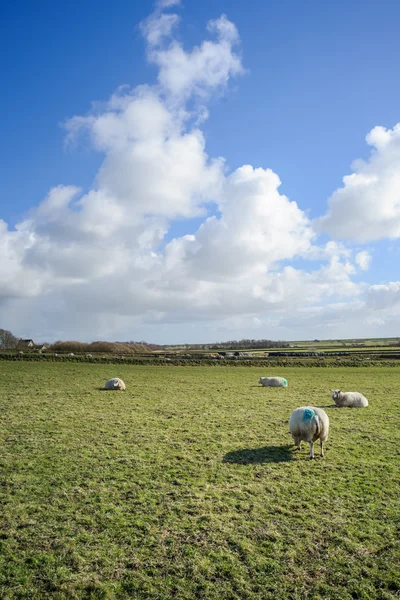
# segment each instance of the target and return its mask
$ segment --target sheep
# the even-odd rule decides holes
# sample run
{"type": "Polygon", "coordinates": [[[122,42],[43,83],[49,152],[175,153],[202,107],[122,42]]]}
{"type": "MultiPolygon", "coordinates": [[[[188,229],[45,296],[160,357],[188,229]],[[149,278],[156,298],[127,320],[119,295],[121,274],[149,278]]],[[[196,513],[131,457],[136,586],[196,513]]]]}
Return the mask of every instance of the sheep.
{"type": "Polygon", "coordinates": [[[293,438],[295,444],[300,451],[301,441],[308,442],[310,447],[310,459],[314,458],[313,444],[316,440],[320,439],[321,456],[324,457],[323,448],[323,442],[328,439],[329,429],[329,419],[325,411],[319,408],[306,406],[298,408],[293,411],[289,420],[289,431],[293,438]]]}
{"type": "Polygon", "coordinates": [[[105,383],[104,389],[109,390],[125,390],[126,388],[125,383],[119,378],[112,378],[105,383]]]}
{"type": "Polygon", "coordinates": [[[88,353],[84,356],[88,359],[92,359],[93,357],[94,356],[90,353],[88,353]]]}
{"type": "Polygon", "coordinates": [[[259,381],[257,382],[259,383],[263,386],[278,387],[287,387],[288,383],[286,379],[281,377],[260,377],[259,381]]]}
{"type": "Polygon", "coordinates": [[[74,357],[74,352],[73,354],[72,352],[68,354],[68,357],[71,357],[69,358],[74,357]]]}
{"type": "Polygon", "coordinates": [[[331,390],[332,394],[332,398],[338,407],[368,407],[368,401],[366,397],[362,394],[358,392],[343,392],[340,390],[331,390]]]}

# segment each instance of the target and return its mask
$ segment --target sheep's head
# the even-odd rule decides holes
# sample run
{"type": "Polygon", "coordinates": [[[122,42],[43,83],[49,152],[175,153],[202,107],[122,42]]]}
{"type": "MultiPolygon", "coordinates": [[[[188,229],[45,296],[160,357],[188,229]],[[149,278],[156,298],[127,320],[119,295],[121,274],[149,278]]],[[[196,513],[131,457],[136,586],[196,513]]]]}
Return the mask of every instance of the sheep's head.
{"type": "Polygon", "coordinates": [[[332,394],[332,398],[335,402],[340,399],[340,396],[341,390],[331,390],[332,394]]]}

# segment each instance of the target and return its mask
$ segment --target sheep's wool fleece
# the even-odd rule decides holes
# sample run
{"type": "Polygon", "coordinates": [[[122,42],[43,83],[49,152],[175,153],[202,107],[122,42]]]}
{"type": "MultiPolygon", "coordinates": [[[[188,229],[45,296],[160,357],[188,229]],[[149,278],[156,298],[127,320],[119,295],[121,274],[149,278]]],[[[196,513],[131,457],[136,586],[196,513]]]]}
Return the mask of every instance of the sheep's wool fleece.
{"type": "Polygon", "coordinates": [[[336,390],[332,392],[332,398],[338,407],[348,407],[359,408],[368,406],[368,399],[364,395],[359,392],[341,392],[340,390],[336,390]],[[338,395],[340,397],[334,397],[338,395]]]}
{"type": "Polygon", "coordinates": [[[307,421],[308,420],[309,420],[315,415],[315,411],[311,408],[305,408],[304,410],[303,419],[307,421]]]}
{"type": "Polygon", "coordinates": [[[125,390],[126,388],[125,384],[121,379],[117,378],[112,378],[105,383],[104,389],[109,390],[125,390]]]}
{"type": "Polygon", "coordinates": [[[319,438],[325,441],[328,437],[329,427],[329,417],[321,408],[305,406],[295,409],[292,413],[289,420],[289,430],[292,436],[298,437],[305,441],[314,441],[319,438]],[[315,417],[319,417],[316,421],[315,417]]]}
{"type": "Polygon", "coordinates": [[[282,377],[262,377],[258,380],[260,384],[266,387],[287,387],[288,383],[286,379],[282,377]]]}

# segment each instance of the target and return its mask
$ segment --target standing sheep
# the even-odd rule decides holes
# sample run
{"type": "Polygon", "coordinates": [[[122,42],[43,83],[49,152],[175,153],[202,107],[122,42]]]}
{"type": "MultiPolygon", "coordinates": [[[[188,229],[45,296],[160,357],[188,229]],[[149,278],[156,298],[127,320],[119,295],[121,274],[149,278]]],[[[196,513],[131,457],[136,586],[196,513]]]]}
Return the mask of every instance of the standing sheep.
{"type": "Polygon", "coordinates": [[[313,444],[316,440],[320,439],[321,456],[324,456],[323,449],[323,442],[328,439],[329,429],[329,419],[324,410],[314,407],[301,407],[294,410],[291,415],[289,421],[289,429],[295,444],[299,450],[302,441],[308,442],[310,447],[310,459],[314,458],[313,444]]]}
{"type": "Polygon", "coordinates": [[[332,398],[338,407],[368,407],[368,401],[366,397],[362,394],[358,392],[343,392],[340,390],[331,390],[332,394],[332,398]]]}
{"type": "Polygon", "coordinates": [[[288,383],[286,379],[281,377],[261,377],[258,382],[259,383],[263,386],[268,387],[287,387],[288,383]]]}
{"type": "Polygon", "coordinates": [[[104,389],[109,390],[125,390],[126,388],[125,384],[121,379],[117,378],[112,378],[105,383],[104,389]]]}

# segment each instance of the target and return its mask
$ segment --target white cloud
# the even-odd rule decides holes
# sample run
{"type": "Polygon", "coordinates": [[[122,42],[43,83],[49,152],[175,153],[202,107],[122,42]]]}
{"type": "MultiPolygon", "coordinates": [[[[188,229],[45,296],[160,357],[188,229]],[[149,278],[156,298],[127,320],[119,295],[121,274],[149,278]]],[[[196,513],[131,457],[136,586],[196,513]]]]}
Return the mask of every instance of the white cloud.
{"type": "Polygon", "coordinates": [[[277,261],[306,254],[310,248],[313,235],[306,216],[297,205],[278,193],[279,179],[271,170],[255,169],[248,165],[240,168],[226,178],[221,189],[220,202],[221,217],[212,216],[202,224],[195,236],[188,237],[173,241],[166,248],[169,264],[175,256],[174,268],[182,271],[182,277],[193,272],[198,279],[212,281],[218,281],[235,278],[243,279],[264,277],[269,268],[277,261]]]}
{"type": "Polygon", "coordinates": [[[156,4],[157,8],[162,9],[168,8],[172,6],[177,6],[181,5],[181,0],[158,0],[156,4]]]}
{"type": "Polygon", "coordinates": [[[24,251],[31,246],[34,242],[27,223],[18,224],[14,231],[9,231],[7,225],[4,221],[0,220],[0,305],[7,299],[13,299],[26,296],[34,296],[40,293],[41,289],[41,284],[34,269],[23,264],[24,251]]]}
{"type": "Polygon", "coordinates": [[[240,39],[235,25],[224,15],[215,20],[208,21],[207,30],[216,36],[216,41],[207,40],[187,52],[176,39],[166,43],[173,29],[179,21],[179,17],[174,14],[167,14],[156,11],[142,25],[142,31],[148,43],[148,60],[159,67],[158,80],[162,92],[167,95],[168,101],[179,105],[193,96],[206,100],[210,94],[225,87],[232,76],[241,75],[244,71],[240,57],[233,49],[240,44],[240,39]]]}
{"type": "Polygon", "coordinates": [[[369,288],[367,298],[367,302],[368,306],[376,310],[379,309],[384,309],[394,307],[400,308],[400,280],[395,282],[390,282],[386,284],[374,285],[369,288]]]}
{"type": "Polygon", "coordinates": [[[370,265],[371,259],[372,258],[369,252],[365,250],[356,254],[355,259],[356,264],[359,266],[362,271],[367,271],[370,265]]]}
{"type": "Polygon", "coordinates": [[[367,142],[373,149],[368,161],[357,160],[353,164],[353,173],[343,178],[344,186],[334,192],[329,201],[329,208],[327,214],[315,221],[315,228],[319,231],[325,231],[334,237],[362,242],[377,240],[383,238],[394,239],[400,237],[400,123],[392,129],[386,129],[382,127],[374,127],[365,138],[367,142]]]}
{"type": "Polygon", "coordinates": [[[368,317],[365,319],[365,323],[370,326],[381,326],[385,325],[385,320],[381,318],[377,317],[368,317]]]}
{"type": "Polygon", "coordinates": [[[160,45],[164,39],[169,37],[173,31],[174,27],[178,25],[180,18],[175,14],[166,14],[157,12],[154,13],[141,24],[141,30],[147,41],[151,49],[160,45]]]}

